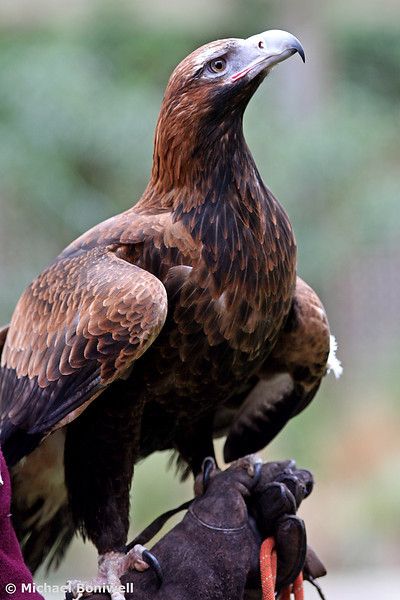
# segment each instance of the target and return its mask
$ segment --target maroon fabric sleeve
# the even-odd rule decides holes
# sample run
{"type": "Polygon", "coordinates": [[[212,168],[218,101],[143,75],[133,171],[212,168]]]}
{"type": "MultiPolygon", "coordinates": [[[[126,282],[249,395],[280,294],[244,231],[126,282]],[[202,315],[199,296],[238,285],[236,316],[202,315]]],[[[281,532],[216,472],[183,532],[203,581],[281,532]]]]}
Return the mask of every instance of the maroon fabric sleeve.
{"type": "Polygon", "coordinates": [[[33,584],[32,575],[24,562],[20,548],[12,525],[10,512],[11,494],[11,487],[9,473],[2,453],[0,449],[0,475],[3,483],[0,482],[0,600],[43,600],[43,597],[38,593],[22,586],[28,584],[33,584]]]}

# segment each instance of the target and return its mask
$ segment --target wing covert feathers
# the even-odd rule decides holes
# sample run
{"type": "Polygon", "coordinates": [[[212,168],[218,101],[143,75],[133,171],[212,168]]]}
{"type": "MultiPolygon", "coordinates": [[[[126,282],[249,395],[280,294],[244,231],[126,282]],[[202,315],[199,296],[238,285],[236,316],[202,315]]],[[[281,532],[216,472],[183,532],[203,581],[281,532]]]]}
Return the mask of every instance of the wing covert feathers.
{"type": "Polygon", "coordinates": [[[7,437],[7,429],[20,428],[30,433],[47,433],[65,419],[71,420],[77,416],[73,411],[81,409],[113,381],[123,375],[133,362],[142,355],[158,335],[165,321],[167,310],[167,295],[163,284],[152,274],[118,257],[111,248],[98,247],[58,259],[30,285],[20,299],[14,313],[2,354],[0,387],[1,407],[0,430],[2,438],[7,437]]]}

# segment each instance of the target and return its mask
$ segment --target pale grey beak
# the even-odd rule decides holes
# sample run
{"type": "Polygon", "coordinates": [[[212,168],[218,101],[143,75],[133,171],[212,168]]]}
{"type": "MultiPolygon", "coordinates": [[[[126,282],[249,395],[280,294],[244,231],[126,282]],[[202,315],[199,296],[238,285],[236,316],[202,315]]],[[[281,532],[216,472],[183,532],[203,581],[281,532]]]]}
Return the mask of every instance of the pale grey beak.
{"type": "Polygon", "coordinates": [[[237,81],[248,75],[252,79],[260,74],[267,75],[274,66],[282,62],[297,52],[305,63],[305,52],[299,40],[294,36],[286,31],[276,30],[271,30],[260,34],[252,36],[241,42],[241,63],[236,71],[231,77],[231,81],[237,81]]]}
{"type": "Polygon", "coordinates": [[[257,45],[261,55],[264,55],[265,66],[271,67],[285,60],[297,52],[305,63],[305,52],[299,40],[294,36],[286,31],[278,30],[270,30],[251,37],[246,40],[246,44],[253,46],[257,45]]]}

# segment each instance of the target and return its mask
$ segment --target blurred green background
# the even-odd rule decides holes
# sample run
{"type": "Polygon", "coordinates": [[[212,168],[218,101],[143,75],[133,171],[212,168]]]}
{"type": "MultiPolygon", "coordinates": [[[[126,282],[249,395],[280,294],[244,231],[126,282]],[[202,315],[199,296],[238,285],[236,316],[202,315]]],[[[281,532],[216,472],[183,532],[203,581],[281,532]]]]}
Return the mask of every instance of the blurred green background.
{"type": "MultiPolygon", "coordinates": [[[[154,128],[164,88],[174,66],[198,45],[220,37],[245,37],[272,28],[286,29],[299,37],[308,55],[305,67],[295,58],[277,68],[256,94],[246,113],[245,134],[263,177],[290,213],[299,244],[299,271],[324,300],[345,369],[342,379],[327,378],[311,408],[294,420],[264,454],[267,459],[292,457],[315,473],[318,486],[303,510],[311,540],[332,573],[325,586],[333,598],[398,598],[398,590],[387,584],[400,565],[400,419],[398,375],[400,371],[400,197],[400,5],[396,0],[367,1],[301,2],[254,0],[140,0],[105,2],[94,0],[1,0],[0,17],[0,323],[8,321],[16,301],[26,284],[70,241],[92,225],[132,205],[140,197],[149,176],[154,128]]],[[[191,496],[191,484],[181,484],[168,467],[168,455],[156,455],[138,466],[133,506],[135,532],[161,511],[191,496]]],[[[95,565],[94,553],[77,542],[54,580],[90,575],[95,565]]]]}

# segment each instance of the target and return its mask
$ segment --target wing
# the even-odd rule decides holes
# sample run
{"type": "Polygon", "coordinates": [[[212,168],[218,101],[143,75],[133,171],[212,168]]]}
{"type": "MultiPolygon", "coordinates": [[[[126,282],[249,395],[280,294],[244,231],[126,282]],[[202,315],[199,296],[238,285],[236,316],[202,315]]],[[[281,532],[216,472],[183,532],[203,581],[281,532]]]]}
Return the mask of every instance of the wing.
{"type": "MultiPolygon", "coordinates": [[[[328,321],[323,306],[316,293],[301,279],[297,277],[296,288],[293,303],[286,324],[279,337],[276,345],[258,374],[258,379],[236,414],[229,430],[224,449],[225,460],[229,462],[247,454],[261,450],[270,442],[291,418],[303,410],[311,401],[315,395],[326,372],[331,340],[328,321]]],[[[230,417],[226,414],[225,419],[230,417]]]]}
{"type": "Polygon", "coordinates": [[[163,284],[150,273],[124,260],[120,248],[108,247],[79,251],[69,256],[63,255],[37,278],[25,292],[18,303],[9,328],[1,357],[0,378],[0,440],[9,456],[19,447],[24,454],[33,449],[44,435],[75,418],[100,393],[112,382],[125,374],[135,360],[141,356],[156,338],[164,323],[167,310],[167,295],[163,284]]]}

